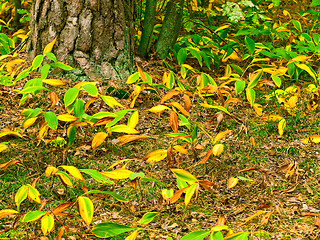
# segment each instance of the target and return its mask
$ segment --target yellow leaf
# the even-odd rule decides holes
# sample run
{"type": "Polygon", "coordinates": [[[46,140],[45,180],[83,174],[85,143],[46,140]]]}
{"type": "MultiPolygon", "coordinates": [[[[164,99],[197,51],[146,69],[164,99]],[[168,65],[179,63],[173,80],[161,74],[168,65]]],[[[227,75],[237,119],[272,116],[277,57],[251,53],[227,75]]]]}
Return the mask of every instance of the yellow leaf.
{"type": "Polygon", "coordinates": [[[5,210],[0,210],[0,219],[1,219],[10,215],[16,214],[20,212],[10,209],[3,209],[5,210]]]}
{"type": "Polygon", "coordinates": [[[94,209],[92,201],[87,197],[81,196],[79,197],[78,198],[78,202],[79,212],[82,218],[88,225],[91,224],[93,217],[93,215],[94,209]]]}
{"type": "Polygon", "coordinates": [[[157,150],[150,153],[146,156],[143,158],[148,162],[157,162],[162,160],[166,158],[167,156],[167,150],[161,149],[159,150],[157,150]]]}
{"type": "Polygon", "coordinates": [[[34,124],[38,117],[32,117],[34,118],[30,118],[23,122],[22,127],[25,129],[34,124]]]}
{"type": "Polygon", "coordinates": [[[262,105],[255,103],[254,102],[253,107],[254,111],[256,112],[258,116],[262,116],[262,105]]]}
{"type": "Polygon", "coordinates": [[[286,10],[283,10],[283,15],[285,16],[289,16],[291,19],[291,17],[290,13],[286,10]]]}
{"type": "Polygon", "coordinates": [[[40,204],[41,202],[40,198],[40,194],[37,189],[36,189],[32,186],[29,184],[27,184],[28,188],[28,198],[40,204]]]}
{"type": "Polygon", "coordinates": [[[68,122],[72,122],[77,120],[78,118],[72,115],[68,114],[64,114],[57,116],[57,119],[61,121],[68,122]]]}
{"type": "Polygon", "coordinates": [[[125,107],[116,101],[113,97],[109,96],[100,95],[100,96],[105,103],[112,108],[114,108],[115,105],[120,107],[125,108],[125,107]]]}
{"type": "Polygon", "coordinates": [[[100,132],[96,134],[93,139],[92,144],[92,148],[95,148],[102,144],[105,139],[108,135],[108,134],[104,132],[100,132]]]}
{"type": "Polygon", "coordinates": [[[49,232],[51,232],[54,226],[54,219],[52,215],[49,215],[48,214],[44,215],[41,219],[41,228],[44,235],[45,235],[49,232]]]}
{"type": "Polygon", "coordinates": [[[228,130],[221,132],[217,134],[214,140],[214,143],[212,144],[214,144],[220,140],[226,137],[233,132],[231,131],[233,130],[228,130]]]}
{"type": "Polygon", "coordinates": [[[22,138],[22,136],[17,132],[7,129],[2,129],[0,133],[0,138],[6,136],[10,135],[20,137],[22,138]]]}
{"type": "Polygon", "coordinates": [[[73,185],[71,181],[67,176],[60,172],[56,172],[58,173],[55,173],[55,175],[59,176],[62,182],[67,185],[71,187],[73,187],[73,185]]]}
{"type": "Polygon", "coordinates": [[[286,126],[286,120],[284,118],[279,122],[278,127],[278,131],[280,136],[284,135],[283,134],[284,129],[286,126]]]}
{"type": "Polygon", "coordinates": [[[82,89],[80,88],[84,85],[90,84],[96,86],[96,82],[89,82],[85,81],[87,82],[81,82],[75,85],[73,88],[80,89],[82,89]]]}
{"type": "Polygon", "coordinates": [[[16,64],[19,64],[25,61],[26,60],[20,59],[15,59],[11,61],[6,64],[7,70],[7,71],[11,73],[12,72],[13,72],[12,66],[16,64]]]}
{"type": "Polygon", "coordinates": [[[126,169],[120,168],[122,169],[116,169],[112,171],[102,172],[100,173],[103,175],[109,178],[114,179],[125,179],[129,177],[131,175],[132,171],[126,169]]]}
{"type": "Polygon", "coordinates": [[[138,234],[139,229],[136,230],[128,236],[124,239],[126,240],[135,240],[138,234]]]}
{"type": "Polygon", "coordinates": [[[216,156],[217,156],[221,155],[222,151],[223,153],[224,145],[222,144],[218,144],[214,146],[212,150],[213,154],[216,156]]]}
{"type": "Polygon", "coordinates": [[[66,83],[58,79],[45,79],[41,81],[43,81],[43,82],[49,85],[54,86],[61,86],[66,84],[66,83]]]}
{"type": "Polygon", "coordinates": [[[164,105],[158,105],[154,107],[150,108],[152,109],[147,110],[154,113],[159,113],[164,111],[165,110],[169,110],[171,109],[164,105]]]}
{"type": "Polygon", "coordinates": [[[250,220],[259,215],[263,213],[269,212],[267,211],[260,210],[254,214],[246,219],[245,222],[242,223],[237,225],[237,227],[243,226],[243,225],[247,224],[250,220]]]}
{"type": "Polygon", "coordinates": [[[59,170],[58,169],[52,166],[50,166],[46,168],[45,173],[46,177],[52,176],[56,174],[55,173],[59,170]]]}
{"type": "MultiPolygon", "coordinates": [[[[7,149],[8,147],[8,146],[4,144],[0,144],[0,152],[1,152],[7,149]]],[[[1,165],[0,163],[0,167],[1,169],[1,165]]]]}
{"type": "Polygon", "coordinates": [[[310,68],[310,67],[305,64],[299,64],[295,62],[295,65],[299,68],[304,70],[309,73],[310,76],[313,77],[314,80],[317,81],[317,79],[314,73],[310,68]]]}
{"type": "Polygon", "coordinates": [[[215,32],[217,32],[224,29],[228,28],[230,25],[224,25],[220,27],[215,30],[215,32]]]}
{"type": "Polygon", "coordinates": [[[278,121],[283,119],[283,117],[279,115],[275,115],[271,114],[271,115],[263,117],[262,119],[264,120],[271,121],[278,121]]]}
{"type": "Polygon", "coordinates": [[[198,183],[193,183],[191,186],[186,189],[185,201],[185,205],[186,207],[189,203],[192,197],[199,185],[198,183]]]}
{"type": "Polygon", "coordinates": [[[169,199],[173,196],[174,190],[172,189],[163,189],[161,194],[164,200],[169,199]]]}
{"type": "Polygon", "coordinates": [[[56,37],[53,41],[46,45],[46,46],[43,51],[43,55],[52,51],[54,45],[57,39],[56,37]]]}
{"type": "Polygon", "coordinates": [[[130,115],[130,116],[128,120],[128,122],[127,126],[133,129],[135,128],[139,120],[139,113],[140,112],[136,111],[134,112],[130,115]]]}
{"type": "Polygon", "coordinates": [[[188,182],[190,184],[194,184],[192,183],[198,182],[197,178],[190,173],[182,169],[171,169],[171,170],[175,175],[178,179],[188,182]]]}
{"type": "Polygon", "coordinates": [[[288,63],[293,62],[303,62],[309,59],[310,57],[311,59],[311,57],[303,55],[300,55],[290,60],[288,63]]]}
{"type": "Polygon", "coordinates": [[[239,180],[238,178],[230,177],[228,181],[228,189],[230,189],[236,186],[239,180]]]}
{"type": "Polygon", "coordinates": [[[173,147],[175,150],[176,151],[183,154],[188,154],[188,150],[181,146],[179,145],[177,145],[173,147]]]}
{"type": "Polygon", "coordinates": [[[50,127],[46,124],[42,126],[39,132],[38,137],[40,139],[42,139],[47,132],[49,128],[50,127]]]}
{"type": "Polygon", "coordinates": [[[310,136],[300,141],[303,143],[306,144],[316,143],[320,143],[320,135],[310,135],[310,136]]]}
{"type": "Polygon", "coordinates": [[[138,131],[125,125],[119,124],[121,125],[117,125],[110,128],[108,132],[110,133],[113,132],[124,133],[131,134],[135,134],[139,133],[138,131]]]}
{"type": "Polygon", "coordinates": [[[140,92],[145,88],[137,85],[136,84],[133,92],[130,97],[133,96],[134,96],[134,97],[131,103],[130,104],[130,108],[133,108],[135,104],[135,102],[137,99],[140,93],[140,92]]]}
{"type": "Polygon", "coordinates": [[[177,108],[180,112],[186,116],[190,116],[190,114],[184,109],[180,103],[176,102],[171,102],[167,104],[170,105],[171,105],[177,108]]]}
{"type": "Polygon", "coordinates": [[[289,101],[288,99],[288,104],[290,108],[295,108],[297,104],[298,100],[298,96],[295,95],[295,96],[290,97],[289,101]]]}
{"type": "Polygon", "coordinates": [[[84,181],[84,179],[80,172],[76,167],[72,166],[59,166],[61,167],[67,171],[68,171],[70,175],[77,179],[77,180],[84,181]]]}

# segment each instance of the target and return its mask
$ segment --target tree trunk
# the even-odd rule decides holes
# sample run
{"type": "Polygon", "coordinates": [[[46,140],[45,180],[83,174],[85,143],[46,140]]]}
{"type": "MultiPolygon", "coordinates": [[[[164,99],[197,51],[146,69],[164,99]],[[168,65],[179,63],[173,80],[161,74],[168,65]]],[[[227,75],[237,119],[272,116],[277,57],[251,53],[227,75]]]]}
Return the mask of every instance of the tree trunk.
{"type": "Polygon", "coordinates": [[[133,39],[134,33],[134,22],[133,18],[134,8],[134,0],[34,0],[33,3],[30,16],[31,34],[31,42],[29,47],[30,57],[32,58],[41,53],[47,44],[57,38],[57,41],[53,50],[56,55],[58,60],[79,68],[83,70],[88,77],[92,80],[117,79],[121,78],[124,80],[130,74],[133,63],[134,43],[133,39]]]}
{"type": "Polygon", "coordinates": [[[182,24],[183,8],[184,4],[184,0],[170,0],[167,5],[166,10],[165,18],[163,22],[161,31],[159,37],[159,38],[155,45],[155,49],[161,59],[162,59],[166,58],[170,50],[170,48],[172,48],[176,41],[180,31],[182,24]]]}

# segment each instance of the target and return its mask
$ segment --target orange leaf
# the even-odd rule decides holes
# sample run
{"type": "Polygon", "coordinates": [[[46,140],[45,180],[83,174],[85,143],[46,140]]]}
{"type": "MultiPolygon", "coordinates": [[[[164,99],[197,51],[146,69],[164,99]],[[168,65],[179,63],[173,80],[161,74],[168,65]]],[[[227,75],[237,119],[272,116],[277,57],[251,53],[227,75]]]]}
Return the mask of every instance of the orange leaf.
{"type": "Polygon", "coordinates": [[[117,138],[119,142],[117,143],[121,146],[126,144],[130,142],[141,140],[147,138],[147,136],[141,135],[125,135],[117,138]]]}
{"type": "Polygon", "coordinates": [[[93,139],[92,144],[92,148],[95,148],[102,144],[106,137],[108,136],[107,133],[103,132],[100,132],[96,134],[93,139]]]}
{"type": "Polygon", "coordinates": [[[19,163],[19,161],[15,160],[10,160],[4,163],[0,164],[0,169],[6,169],[11,165],[13,165],[19,163]]]}
{"type": "Polygon", "coordinates": [[[171,102],[166,105],[171,105],[177,108],[180,112],[186,116],[190,116],[190,114],[184,109],[180,103],[176,102],[171,102]]]}
{"type": "Polygon", "coordinates": [[[174,96],[180,94],[180,92],[175,90],[173,90],[169,92],[163,96],[160,102],[162,104],[166,101],[170,99],[174,96]]]}
{"type": "Polygon", "coordinates": [[[267,224],[270,217],[272,213],[273,212],[270,212],[266,213],[263,217],[261,221],[261,225],[266,225],[267,224]]]}
{"type": "Polygon", "coordinates": [[[178,131],[179,122],[178,121],[178,116],[175,111],[171,111],[170,114],[170,125],[173,131],[173,132],[177,133],[178,131]]]}
{"type": "Polygon", "coordinates": [[[209,159],[210,157],[213,153],[213,149],[211,149],[207,152],[206,156],[198,163],[202,164],[206,163],[209,159]]]}
{"type": "Polygon", "coordinates": [[[51,103],[52,103],[51,107],[52,107],[56,106],[59,101],[59,99],[56,93],[55,92],[51,92],[49,96],[50,98],[51,103]]]}
{"type": "Polygon", "coordinates": [[[231,131],[233,130],[226,130],[226,131],[218,133],[215,138],[214,140],[214,144],[220,140],[226,137],[233,132],[231,131]]]}
{"type": "Polygon", "coordinates": [[[74,203],[75,202],[65,202],[61,204],[60,204],[56,207],[53,209],[52,213],[55,215],[59,214],[59,213],[64,211],[71,207],[74,203]]]}
{"type": "Polygon", "coordinates": [[[191,102],[190,97],[186,94],[183,95],[184,101],[184,107],[187,112],[190,112],[191,104],[191,102]]]}

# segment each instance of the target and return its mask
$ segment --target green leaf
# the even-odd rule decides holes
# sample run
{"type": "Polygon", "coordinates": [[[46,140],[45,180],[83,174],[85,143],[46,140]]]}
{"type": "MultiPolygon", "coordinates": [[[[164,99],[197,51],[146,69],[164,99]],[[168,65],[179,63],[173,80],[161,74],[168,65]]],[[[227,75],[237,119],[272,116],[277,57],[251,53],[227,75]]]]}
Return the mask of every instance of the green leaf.
{"type": "Polygon", "coordinates": [[[32,211],[27,213],[23,218],[21,221],[24,222],[28,222],[35,221],[39,219],[47,213],[42,211],[36,210],[36,211],[32,211]]]}
{"type": "Polygon", "coordinates": [[[68,89],[64,96],[64,101],[65,107],[67,107],[71,105],[76,99],[78,96],[80,90],[79,89],[71,88],[69,89],[68,89]]]}
{"type": "Polygon", "coordinates": [[[56,64],[57,60],[55,54],[54,54],[51,52],[47,53],[45,53],[45,56],[49,59],[55,62],[56,64]]]}
{"type": "Polygon", "coordinates": [[[72,144],[74,142],[75,138],[76,130],[75,132],[75,127],[73,126],[69,129],[68,130],[68,140],[69,144],[72,144]]]}
{"type": "Polygon", "coordinates": [[[20,91],[20,94],[24,94],[29,93],[35,94],[36,91],[46,90],[50,90],[46,88],[41,86],[29,86],[31,87],[27,87],[20,91]]]}
{"type": "Polygon", "coordinates": [[[280,3],[280,0],[272,0],[272,2],[274,6],[274,7],[278,7],[280,3]]]}
{"type": "Polygon", "coordinates": [[[129,76],[126,82],[126,84],[131,84],[136,82],[140,77],[139,72],[137,72],[129,76]]]}
{"type": "Polygon", "coordinates": [[[125,110],[121,110],[115,113],[116,115],[115,119],[110,122],[106,125],[106,127],[110,127],[114,125],[124,117],[128,112],[133,111],[137,111],[134,109],[123,109],[125,110]]]}
{"type": "Polygon", "coordinates": [[[181,48],[178,53],[177,57],[178,63],[180,66],[183,64],[187,57],[187,49],[185,48],[181,48]]]}
{"type": "Polygon", "coordinates": [[[311,7],[317,6],[320,5],[320,0],[312,0],[312,2],[310,6],[311,7]]]}
{"type": "Polygon", "coordinates": [[[193,175],[186,171],[182,169],[171,169],[171,170],[178,179],[188,182],[189,184],[193,184],[194,183],[199,181],[193,176],[193,175]]]}
{"type": "Polygon", "coordinates": [[[275,76],[271,76],[271,77],[273,81],[276,85],[278,87],[282,86],[281,85],[281,78],[279,76],[273,75],[275,76]]]}
{"type": "Polygon", "coordinates": [[[159,213],[157,212],[149,212],[145,214],[144,214],[142,218],[138,221],[138,223],[143,224],[147,224],[151,222],[156,216],[159,213]]]}
{"type": "Polygon", "coordinates": [[[83,195],[92,194],[102,194],[109,195],[113,197],[117,200],[123,202],[128,202],[128,200],[122,196],[114,192],[108,191],[94,190],[90,190],[92,191],[89,191],[83,194],[83,195]]]}
{"type": "Polygon", "coordinates": [[[246,85],[245,81],[241,81],[239,80],[235,82],[235,87],[236,93],[237,95],[241,93],[245,88],[245,83],[246,85]]]}
{"type": "Polygon", "coordinates": [[[186,207],[189,203],[192,197],[195,192],[196,189],[199,185],[196,183],[192,184],[189,188],[188,186],[185,197],[185,205],[186,207]]]}
{"type": "Polygon", "coordinates": [[[201,240],[205,238],[205,237],[209,235],[210,231],[194,231],[196,232],[192,232],[182,237],[180,240],[201,240]]]}
{"type": "Polygon", "coordinates": [[[210,240],[223,240],[223,234],[220,232],[211,232],[210,236],[210,240]]]}
{"type": "Polygon", "coordinates": [[[47,78],[49,71],[51,67],[49,64],[46,64],[42,66],[41,71],[41,78],[42,80],[47,78]]]}
{"type": "Polygon", "coordinates": [[[101,183],[108,184],[114,184],[114,182],[109,180],[103,175],[96,170],[92,169],[79,169],[79,171],[89,175],[90,176],[97,181],[101,183]]]}
{"type": "Polygon", "coordinates": [[[39,55],[35,57],[32,63],[32,70],[35,70],[36,69],[42,64],[44,57],[43,55],[39,55]]]}
{"type": "Polygon", "coordinates": [[[255,87],[258,82],[261,78],[263,71],[258,71],[260,72],[256,73],[249,83],[247,88],[251,88],[255,87]]]}
{"type": "Polygon", "coordinates": [[[135,230],[136,228],[129,227],[125,225],[121,225],[116,223],[110,222],[106,222],[108,223],[101,223],[97,224],[92,228],[91,232],[97,237],[104,238],[113,237],[129,231],[135,230]]]}
{"type": "Polygon", "coordinates": [[[255,101],[255,91],[251,88],[247,88],[246,91],[246,95],[247,99],[251,106],[253,106],[253,105],[255,101]]]}
{"type": "Polygon", "coordinates": [[[56,114],[50,111],[46,112],[45,111],[44,116],[45,120],[48,124],[49,127],[53,129],[57,129],[58,124],[58,120],[56,114]]]}
{"type": "Polygon", "coordinates": [[[55,68],[56,67],[60,68],[66,71],[69,71],[74,69],[72,67],[67,65],[60,62],[56,62],[55,64],[55,68]]]}
{"type": "Polygon", "coordinates": [[[91,84],[85,84],[87,85],[83,85],[82,88],[90,95],[94,97],[97,97],[98,95],[98,90],[96,86],[91,84]]]}
{"type": "Polygon", "coordinates": [[[85,105],[83,101],[84,100],[78,99],[76,99],[74,106],[74,114],[78,119],[79,117],[79,121],[81,121],[83,116],[85,113],[85,108],[84,110],[85,105]]]}
{"type": "Polygon", "coordinates": [[[298,31],[302,32],[301,22],[300,24],[300,22],[296,20],[292,20],[292,22],[294,26],[298,31]]]}
{"type": "Polygon", "coordinates": [[[143,178],[145,176],[143,172],[140,172],[136,173],[134,172],[130,174],[129,179],[132,180],[138,177],[143,178]]]}
{"type": "Polygon", "coordinates": [[[246,36],[245,39],[245,44],[247,47],[251,55],[253,55],[255,48],[255,42],[250,38],[246,36]]]}

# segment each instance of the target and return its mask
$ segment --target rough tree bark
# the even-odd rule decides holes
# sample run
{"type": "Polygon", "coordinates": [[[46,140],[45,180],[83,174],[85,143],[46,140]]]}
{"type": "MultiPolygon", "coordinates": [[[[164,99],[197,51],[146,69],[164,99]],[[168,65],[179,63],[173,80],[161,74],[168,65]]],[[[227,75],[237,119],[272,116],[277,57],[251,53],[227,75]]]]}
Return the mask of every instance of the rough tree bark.
{"type": "Polygon", "coordinates": [[[134,21],[133,17],[134,9],[134,0],[34,0],[32,5],[30,21],[31,29],[31,42],[29,46],[30,57],[32,58],[41,53],[46,45],[57,37],[57,41],[53,50],[56,55],[58,60],[82,69],[91,80],[118,79],[121,77],[124,81],[130,72],[133,65],[134,40],[134,21]]]}

